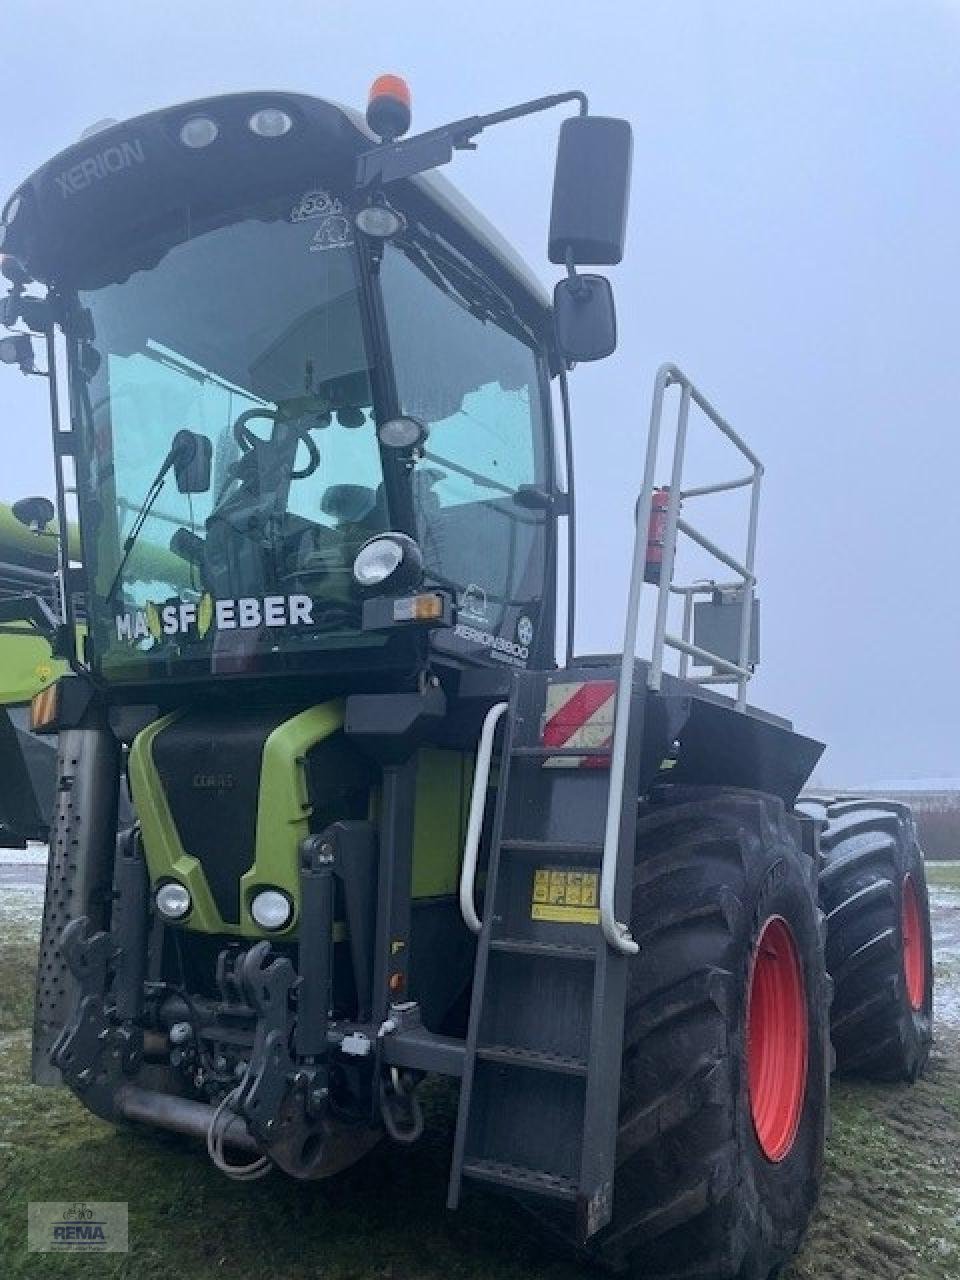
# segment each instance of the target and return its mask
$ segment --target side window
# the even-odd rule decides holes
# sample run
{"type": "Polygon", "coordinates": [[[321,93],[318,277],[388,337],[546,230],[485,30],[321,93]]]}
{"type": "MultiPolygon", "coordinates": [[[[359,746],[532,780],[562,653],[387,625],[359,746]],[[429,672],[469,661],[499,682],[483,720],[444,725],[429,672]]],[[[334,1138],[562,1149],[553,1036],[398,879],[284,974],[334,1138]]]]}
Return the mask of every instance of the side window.
{"type": "Polygon", "coordinates": [[[381,278],[396,384],[403,411],[426,422],[429,434],[413,478],[419,539],[428,573],[458,594],[462,624],[454,637],[438,637],[438,645],[525,665],[537,634],[545,584],[546,524],[544,513],[522,505],[516,498],[519,487],[547,485],[546,429],[535,350],[467,296],[470,284],[462,276],[449,282],[439,265],[428,273],[396,244],[389,245],[382,264],[381,278]]]}

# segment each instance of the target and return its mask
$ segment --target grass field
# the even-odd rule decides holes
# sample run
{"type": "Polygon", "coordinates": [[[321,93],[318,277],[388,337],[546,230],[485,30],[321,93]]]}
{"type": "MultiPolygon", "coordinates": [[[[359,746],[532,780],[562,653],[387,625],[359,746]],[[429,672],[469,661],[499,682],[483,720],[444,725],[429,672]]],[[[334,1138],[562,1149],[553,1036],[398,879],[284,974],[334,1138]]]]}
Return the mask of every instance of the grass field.
{"type": "Polygon", "coordinates": [[[928,883],[933,889],[943,889],[960,891],[960,860],[953,861],[927,862],[926,866],[928,883]]]}
{"type": "MultiPolygon", "coordinates": [[[[6,890],[0,894],[0,1254],[3,1276],[13,1280],[93,1274],[93,1265],[78,1257],[26,1253],[26,1205],[29,1200],[121,1200],[130,1203],[130,1254],[97,1256],[97,1277],[263,1280],[447,1280],[573,1280],[590,1272],[548,1250],[517,1209],[505,1201],[471,1193],[457,1214],[447,1214],[444,1203],[454,1098],[444,1087],[430,1094],[428,1134],[410,1151],[382,1144],[360,1165],[329,1184],[297,1184],[274,1174],[261,1183],[234,1185],[215,1171],[197,1145],[173,1137],[114,1129],[89,1116],[66,1091],[33,1088],[28,1082],[29,1020],[36,924],[12,904],[6,890]]],[[[782,1280],[957,1280],[960,1276],[960,1029],[944,1022],[927,1078],[914,1088],[837,1083],[823,1201],[802,1253],[782,1280]]],[[[950,948],[941,982],[960,984],[950,948]]],[[[960,864],[947,887],[960,889],[960,864]]]]}

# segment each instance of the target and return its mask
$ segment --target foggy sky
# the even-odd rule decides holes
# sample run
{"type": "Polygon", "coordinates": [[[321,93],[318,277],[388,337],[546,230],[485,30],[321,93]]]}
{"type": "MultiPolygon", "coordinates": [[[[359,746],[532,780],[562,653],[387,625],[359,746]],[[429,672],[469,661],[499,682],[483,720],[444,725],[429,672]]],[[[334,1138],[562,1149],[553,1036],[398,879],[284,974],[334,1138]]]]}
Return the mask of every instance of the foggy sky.
{"type": "MultiPolygon", "coordinates": [[[[960,2],[869,0],[658,0],[654,3],[406,3],[266,3],[168,0],[163,6],[94,0],[17,4],[3,3],[4,110],[0,133],[0,189],[5,195],[31,170],[104,116],[121,118],[210,93],[257,88],[292,89],[362,106],[372,77],[397,70],[413,85],[415,130],[557,90],[582,87],[597,113],[629,116],[636,134],[628,255],[611,273],[617,292],[621,344],[614,358],[573,374],[582,574],[578,637],[581,652],[619,647],[633,504],[638,491],[653,371],[666,358],[683,366],[766,463],[759,545],[762,661],[751,699],[831,745],[820,776],[849,785],[882,778],[960,774],[957,575],[960,541],[957,483],[960,364],[955,357],[960,252],[960,2]]],[[[552,285],[545,249],[556,115],[491,130],[446,170],[552,285]]],[[[0,498],[51,491],[44,383],[0,369],[0,498]]],[[[734,548],[740,525],[716,503],[717,515],[688,513],[734,548]]],[[[714,473],[723,455],[706,445],[697,474],[714,473]]]]}

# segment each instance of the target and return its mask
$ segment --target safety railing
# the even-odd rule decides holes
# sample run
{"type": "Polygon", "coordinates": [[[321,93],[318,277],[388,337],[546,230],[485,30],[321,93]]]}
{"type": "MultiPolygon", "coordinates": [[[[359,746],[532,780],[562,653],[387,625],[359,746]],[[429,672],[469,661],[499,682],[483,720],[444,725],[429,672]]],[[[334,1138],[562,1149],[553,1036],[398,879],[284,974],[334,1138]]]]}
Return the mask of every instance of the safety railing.
{"type": "Polygon", "coordinates": [[[615,898],[634,670],[647,549],[666,390],[675,384],[681,391],[663,534],[663,545],[652,647],[647,684],[652,691],[661,688],[665,648],[678,650],[683,671],[692,657],[711,666],[713,674],[698,678],[703,682],[736,682],[736,708],[742,711],[746,705],[746,687],[752,673],[749,660],[755,578],[754,571],[760,483],[763,472],[761,461],[678,367],[667,363],[659,369],[655,381],[641,495],[636,512],[636,525],[610,763],[610,781],[599,897],[601,926],[608,943],[621,953],[634,954],[639,950],[626,924],[616,919],[615,898]],[[737,662],[698,646],[690,638],[695,595],[719,589],[699,582],[681,587],[673,583],[678,534],[685,536],[732,571],[742,595],[737,662]],[[691,404],[696,404],[705,416],[747,460],[752,470],[745,477],[682,489],[691,404]],[[681,503],[698,497],[750,487],[750,497],[746,549],[743,562],[724,550],[680,514],[681,503]],[[684,594],[684,619],[680,637],[667,631],[670,594],[684,594]]]}

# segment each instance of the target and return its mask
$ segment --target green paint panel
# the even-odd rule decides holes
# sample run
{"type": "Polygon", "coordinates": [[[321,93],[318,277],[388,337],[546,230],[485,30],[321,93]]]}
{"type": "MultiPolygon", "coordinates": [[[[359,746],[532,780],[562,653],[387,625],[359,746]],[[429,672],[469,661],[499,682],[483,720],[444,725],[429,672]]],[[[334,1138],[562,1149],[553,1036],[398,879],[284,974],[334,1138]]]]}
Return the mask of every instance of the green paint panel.
{"type": "MultiPolygon", "coordinates": [[[[247,937],[288,936],[296,932],[299,898],[298,848],[308,832],[311,813],[304,762],[309,750],[343,728],[343,702],[333,701],[306,710],[278,726],[265,740],[261,765],[254,856],[251,866],[240,878],[241,921],[239,927],[221,918],[206,880],[200,860],[182,846],[153,757],[153,744],[160,733],[180,717],[179,711],[155,721],[137,736],[130,751],[129,774],[134,803],[142,825],[145,852],[152,885],[171,877],[187,885],[194,907],[183,927],[202,932],[240,934],[247,937]],[[287,891],[296,906],[291,927],[279,934],[267,934],[250,919],[246,907],[257,886],[272,885],[287,891]]],[[[419,753],[414,828],[414,849],[411,891],[414,900],[456,895],[472,780],[474,756],[456,751],[425,748],[419,753]]],[[[376,818],[380,795],[371,794],[371,816],[376,818]]]]}
{"type": "Polygon", "coordinates": [[[418,756],[412,884],[412,895],[415,899],[451,895],[457,893],[461,858],[469,804],[469,790],[472,785],[473,756],[461,752],[426,748],[418,756]]]}
{"type": "Polygon", "coordinates": [[[25,623],[22,636],[8,632],[0,635],[0,705],[23,703],[28,701],[37,693],[68,672],[67,664],[52,657],[50,643],[38,635],[32,627],[25,623]]]}
{"type": "Polygon", "coordinates": [[[153,742],[160,733],[176,721],[182,713],[173,713],[153,722],[138,734],[131,748],[128,767],[132,798],[141,824],[145,855],[152,885],[169,878],[177,879],[188,887],[194,907],[183,927],[210,933],[229,932],[217,910],[199,861],[183,850],[152,755],[153,742]]]}
{"type": "MultiPolygon", "coordinates": [[[[339,731],[343,726],[344,708],[342,701],[332,701],[309,709],[278,726],[267,738],[263,751],[258,802],[255,863],[241,878],[241,920],[245,917],[250,894],[257,885],[269,884],[284,889],[295,903],[294,919],[285,933],[295,932],[299,911],[299,844],[309,833],[310,806],[307,787],[305,756],[310,748],[339,731]]],[[[249,917],[242,931],[259,935],[261,931],[249,917]]]]}
{"type": "Polygon", "coordinates": [[[336,700],[309,709],[278,726],[267,738],[263,750],[258,799],[258,811],[253,865],[241,878],[241,922],[239,926],[222,921],[206,881],[200,861],[183,848],[153,759],[152,748],[156,737],[182,714],[176,712],[152,723],[137,736],[130,751],[129,770],[133,799],[142,827],[145,852],[152,883],[172,877],[188,886],[194,905],[184,927],[207,933],[237,933],[249,937],[287,937],[296,931],[299,894],[298,849],[301,839],[309,833],[310,810],[304,762],[309,749],[343,728],[343,704],[336,700]],[[259,928],[246,912],[249,895],[255,886],[268,884],[288,891],[295,904],[294,918],[287,930],[269,934],[259,928]]]}

